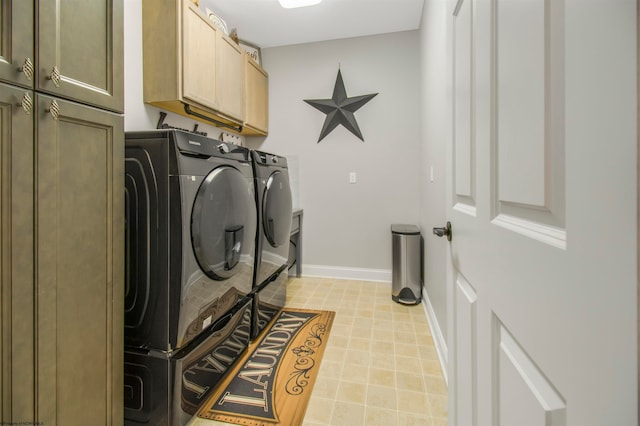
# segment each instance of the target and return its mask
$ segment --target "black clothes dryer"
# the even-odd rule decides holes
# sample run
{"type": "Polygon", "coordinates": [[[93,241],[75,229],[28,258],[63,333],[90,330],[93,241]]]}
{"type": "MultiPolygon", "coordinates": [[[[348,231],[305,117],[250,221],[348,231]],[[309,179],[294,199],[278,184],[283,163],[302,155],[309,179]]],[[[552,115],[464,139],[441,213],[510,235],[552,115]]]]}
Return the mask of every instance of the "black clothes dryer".
{"type": "Polygon", "coordinates": [[[125,349],[125,423],[177,424],[179,419],[195,412],[194,403],[205,401],[206,395],[246,348],[249,343],[252,297],[248,297],[253,285],[257,214],[252,164],[249,150],[198,135],[175,130],[160,130],[144,132],[127,132],[125,139],[125,349]],[[211,367],[220,374],[211,376],[211,367]],[[204,368],[193,368],[199,361],[204,368]]]}
{"type": "Polygon", "coordinates": [[[288,263],[290,232],[292,215],[292,199],[286,158],[276,155],[258,151],[252,151],[253,164],[256,183],[256,201],[258,208],[258,232],[256,244],[256,264],[254,272],[254,296],[252,333],[254,339],[266,325],[285,304],[286,296],[286,282],[288,278],[288,263]]]}

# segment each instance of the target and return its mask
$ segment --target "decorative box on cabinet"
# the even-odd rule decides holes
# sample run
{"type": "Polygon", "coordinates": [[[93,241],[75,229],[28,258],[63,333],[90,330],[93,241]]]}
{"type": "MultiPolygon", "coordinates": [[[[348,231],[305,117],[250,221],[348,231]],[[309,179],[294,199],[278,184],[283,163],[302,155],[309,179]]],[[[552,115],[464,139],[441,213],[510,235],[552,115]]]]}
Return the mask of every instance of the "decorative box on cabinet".
{"type": "Polygon", "coordinates": [[[143,0],[143,48],[144,102],[189,117],[221,126],[229,126],[239,132],[244,120],[244,51],[219,30],[191,0],[143,0]]]}

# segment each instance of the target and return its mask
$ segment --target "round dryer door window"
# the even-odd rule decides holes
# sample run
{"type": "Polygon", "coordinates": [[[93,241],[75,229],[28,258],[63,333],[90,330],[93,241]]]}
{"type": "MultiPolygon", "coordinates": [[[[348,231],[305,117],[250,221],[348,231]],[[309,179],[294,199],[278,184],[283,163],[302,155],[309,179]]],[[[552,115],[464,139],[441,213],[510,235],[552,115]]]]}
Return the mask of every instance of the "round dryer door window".
{"type": "Polygon", "coordinates": [[[245,176],[235,168],[228,166],[223,166],[215,169],[206,177],[199,188],[195,198],[191,221],[191,236],[195,256],[202,270],[212,279],[223,280],[231,277],[240,270],[239,265],[243,260],[252,259],[252,253],[254,246],[256,213],[252,187],[245,176]]]}
{"type": "Polygon", "coordinates": [[[263,202],[263,217],[262,219],[265,237],[274,248],[289,243],[292,208],[292,202],[288,176],[280,171],[275,171],[269,178],[266,185],[263,202]]]}

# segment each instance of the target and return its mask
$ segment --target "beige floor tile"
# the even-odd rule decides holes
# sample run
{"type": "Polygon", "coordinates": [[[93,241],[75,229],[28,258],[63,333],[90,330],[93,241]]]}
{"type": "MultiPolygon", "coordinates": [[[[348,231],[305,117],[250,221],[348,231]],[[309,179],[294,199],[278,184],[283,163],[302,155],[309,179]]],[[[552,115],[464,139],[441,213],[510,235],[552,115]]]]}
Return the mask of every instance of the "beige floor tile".
{"type": "MultiPolygon", "coordinates": [[[[397,355],[396,356],[395,368],[398,371],[406,372],[415,374],[420,375],[422,374],[421,361],[418,357],[408,357],[397,355]]],[[[403,353],[399,351],[398,353],[403,353]]]]}
{"type": "Polygon", "coordinates": [[[424,376],[424,380],[426,387],[427,393],[434,395],[442,395],[447,396],[447,388],[443,378],[434,376],[424,376]]]}
{"type": "Polygon", "coordinates": [[[375,407],[368,405],[365,410],[365,426],[398,426],[398,418],[396,410],[391,410],[375,407]]]}
{"type": "Polygon", "coordinates": [[[361,338],[356,337],[352,336],[349,340],[348,345],[348,349],[351,350],[356,350],[369,351],[370,349],[371,343],[371,339],[361,338]]]}
{"type": "Polygon", "coordinates": [[[372,328],[370,327],[356,327],[354,326],[351,331],[351,337],[362,338],[370,339],[372,335],[372,328]]]}
{"type": "Polygon", "coordinates": [[[393,388],[386,387],[384,386],[370,385],[367,387],[366,402],[367,406],[372,406],[386,409],[397,410],[397,400],[396,393],[393,388]]]}
{"type": "Polygon", "coordinates": [[[419,392],[426,392],[426,390],[421,375],[416,375],[413,373],[411,373],[396,371],[396,377],[397,385],[399,389],[409,390],[419,392]]]}
{"type": "Polygon", "coordinates": [[[364,405],[343,402],[337,400],[334,404],[332,416],[331,424],[336,426],[340,425],[359,426],[364,426],[364,405]]]}
{"type": "Polygon", "coordinates": [[[438,417],[432,417],[431,420],[433,426],[448,426],[448,420],[445,416],[444,418],[438,417]]]}
{"type": "Polygon", "coordinates": [[[328,341],[327,345],[327,349],[339,348],[346,349],[348,346],[349,342],[349,338],[348,336],[340,335],[334,335],[333,330],[331,330],[328,341]]]}
{"type": "Polygon", "coordinates": [[[371,350],[377,352],[388,354],[395,354],[395,351],[394,344],[388,341],[381,341],[374,339],[371,343],[371,350]]]}
{"type": "Polygon", "coordinates": [[[431,412],[432,417],[443,417],[443,418],[448,416],[447,403],[447,397],[440,395],[428,395],[429,405],[431,412]]]}
{"type": "Polygon", "coordinates": [[[333,361],[343,363],[347,350],[342,348],[327,347],[323,356],[323,361],[333,361]]]}
{"type": "Polygon", "coordinates": [[[395,358],[394,354],[377,352],[372,352],[370,356],[370,360],[369,365],[372,368],[386,369],[390,369],[395,368],[395,358]]]}
{"type": "MultiPolygon", "coordinates": [[[[370,354],[368,351],[352,350],[348,350],[345,355],[345,365],[352,364],[358,365],[365,366],[369,364],[370,354]]],[[[344,367],[347,368],[349,367],[344,367]]]]}
{"type": "Polygon", "coordinates": [[[441,376],[442,372],[439,361],[435,360],[424,359],[423,361],[422,359],[422,370],[425,375],[429,375],[439,377],[441,376]]]}
{"type": "Polygon", "coordinates": [[[431,416],[428,397],[424,392],[418,392],[410,391],[399,388],[397,389],[398,411],[405,412],[427,416],[431,416]]]}
{"type": "Polygon", "coordinates": [[[432,421],[430,417],[416,414],[412,413],[400,412],[398,414],[398,421],[399,425],[406,426],[431,426],[433,425],[432,421]]]}
{"type": "Polygon", "coordinates": [[[393,341],[396,343],[400,344],[417,343],[415,334],[411,332],[405,332],[397,330],[392,330],[393,332],[393,341]]]}
{"type": "Polygon", "coordinates": [[[365,383],[357,383],[342,381],[338,388],[338,392],[336,396],[336,401],[339,401],[364,405],[366,400],[367,386],[365,383]]]}
{"type": "Polygon", "coordinates": [[[358,383],[367,383],[369,375],[368,367],[365,365],[350,365],[343,369],[342,378],[343,381],[358,383]]]}
{"type": "Polygon", "coordinates": [[[340,379],[342,374],[343,367],[343,363],[334,361],[322,360],[319,373],[323,377],[334,379],[340,379]]]}
{"type": "Polygon", "coordinates": [[[336,398],[337,393],[340,382],[340,380],[326,377],[325,375],[319,376],[313,386],[312,394],[312,398],[317,397],[327,398],[332,400],[336,398]]]}
{"type": "Polygon", "coordinates": [[[419,354],[417,347],[414,341],[410,343],[395,343],[396,354],[401,356],[417,358],[419,354]]]}
{"type": "Polygon", "coordinates": [[[332,336],[340,336],[349,337],[351,334],[352,326],[350,325],[344,325],[334,324],[330,332],[332,336]]]}
{"type": "Polygon", "coordinates": [[[438,360],[438,356],[437,351],[434,345],[422,344],[424,343],[420,341],[417,343],[419,343],[417,347],[420,358],[425,359],[434,360],[438,360]]]}
{"type": "MultiPolygon", "coordinates": [[[[334,403],[333,399],[317,398],[314,395],[309,402],[305,415],[304,420],[321,424],[328,424],[331,420],[332,412],[334,403]]],[[[314,391],[315,394],[315,388],[314,391]]]]}
{"type": "Polygon", "coordinates": [[[395,372],[394,370],[388,370],[376,368],[370,368],[368,372],[368,384],[374,385],[385,386],[395,388],[396,385],[395,372]]]}
{"type": "Polygon", "coordinates": [[[394,340],[394,336],[392,330],[376,329],[374,329],[372,333],[372,339],[377,340],[389,342],[393,342],[394,340]]]}

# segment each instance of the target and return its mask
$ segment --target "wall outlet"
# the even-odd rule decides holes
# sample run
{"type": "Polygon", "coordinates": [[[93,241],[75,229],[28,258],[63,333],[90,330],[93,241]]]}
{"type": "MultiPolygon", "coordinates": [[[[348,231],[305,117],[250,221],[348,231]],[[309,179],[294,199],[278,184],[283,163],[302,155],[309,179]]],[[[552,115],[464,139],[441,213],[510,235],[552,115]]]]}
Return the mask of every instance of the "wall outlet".
{"type": "Polygon", "coordinates": [[[357,177],[356,172],[350,172],[349,175],[349,183],[351,184],[355,184],[357,181],[357,177]]]}

